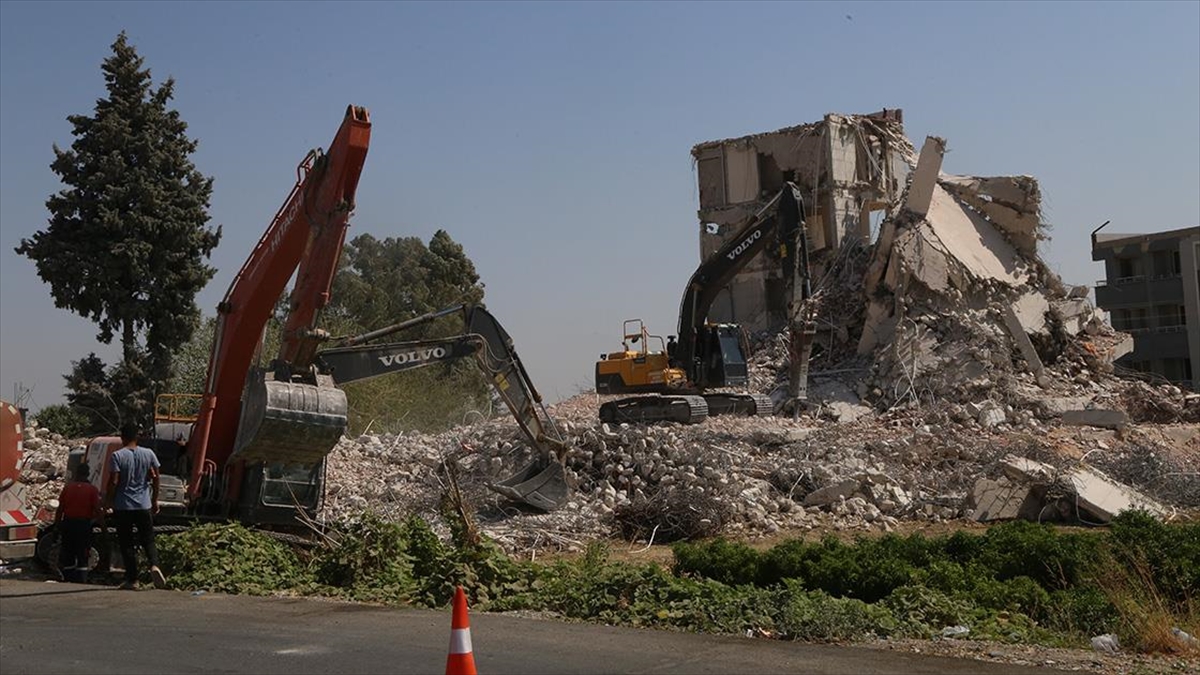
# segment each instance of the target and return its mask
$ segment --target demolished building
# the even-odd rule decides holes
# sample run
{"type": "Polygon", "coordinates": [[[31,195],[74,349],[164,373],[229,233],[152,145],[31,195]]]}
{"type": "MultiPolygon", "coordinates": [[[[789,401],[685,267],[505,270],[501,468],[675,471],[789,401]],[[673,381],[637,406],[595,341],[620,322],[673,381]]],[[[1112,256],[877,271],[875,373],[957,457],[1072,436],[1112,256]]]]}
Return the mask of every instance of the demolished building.
{"type": "MultiPolygon", "coordinates": [[[[699,190],[700,260],[705,260],[728,241],[745,219],[759,210],[788,181],[802,188],[807,212],[807,233],[811,252],[836,249],[848,240],[870,242],[872,220],[890,213],[899,198],[914,159],[912,146],[903,133],[901,109],[888,109],[868,115],[829,114],[821,121],[759,134],[697,144],[692,150],[699,190]]],[[[752,330],[763,330],[779,325],[785,320],[784,283],[778,268],[766,258],[753,262],[721,293],[710,312],[711,321],[738,323],[752,330]]]]}

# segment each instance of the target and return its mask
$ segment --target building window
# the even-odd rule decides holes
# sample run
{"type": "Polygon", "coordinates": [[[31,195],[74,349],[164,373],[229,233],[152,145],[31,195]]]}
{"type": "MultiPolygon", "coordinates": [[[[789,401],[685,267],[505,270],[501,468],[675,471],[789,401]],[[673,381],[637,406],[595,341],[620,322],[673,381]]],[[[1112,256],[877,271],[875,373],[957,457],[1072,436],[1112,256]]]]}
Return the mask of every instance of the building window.
{"type": "Polygon", "coordinates": [[[1117,275],[1118,280],[1138,276],[1139,261],[1137,258],[1125,257],[1120,257],[1116,259],[1117,275]]]}
{"type": "Polygon", "coordinates": [[[1186,311],[1184,305],[1160,305],[1156,307],[1156,323],[1158,327],[1173,327],[1186,325],[1186,311]]]}
{"type": "Polygon", "coordinates": [[[1135,308],[1131,309],[1116,309],[1112,310],[1112,325],[1115,330],[1129,332],[1144,330],[1148,328],[1147,315],[1145,308],[1135,308]]]}

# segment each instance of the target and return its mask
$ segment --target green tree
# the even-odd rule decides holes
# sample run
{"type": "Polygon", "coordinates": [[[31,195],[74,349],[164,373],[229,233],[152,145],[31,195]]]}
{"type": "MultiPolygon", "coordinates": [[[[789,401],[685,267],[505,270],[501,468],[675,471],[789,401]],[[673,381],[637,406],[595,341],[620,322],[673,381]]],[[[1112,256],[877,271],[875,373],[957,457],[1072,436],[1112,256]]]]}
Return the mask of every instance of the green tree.
{"type": "MultiPolygon", "coordinates": [[[[365,330],[377,328],[461,303],[482,304],[484,287],[472,261],[466,256],[464,249],[443,230],[437,230],[427,246],[417,237],[377,239],[368,234],[359,235],[346,245],[334,283],[332,299],[326,314],[333,325],[352,326],[365,330]]],[[[411,333],[414,338],[446,333],[433,328],[411,333]]]]}
{"type": "Polygon", "coordinates": [[[117,333],[124,352],[116,385],[134,387],[136,391],[117,391],[116,400],[132,414],[143,417],[150,392],[168,378],[173,352],[190,338],[200,317],[194,298],[216,271],[203,262],[219,243],[221,232],[206,227],[213,180],[201,174],[190,160],[198,145],[185,134],[187,126],[177,111],[168,108],[175,84],[171,77],[154,90],[150,72],[122,31],[112,46],[112,55],[101,64],[108,95],[96,102],[93,116],[68,115],[74,139],[69,150],[54,146],[55,161],[50,165],[65,186],[45,202],[50,213],[48,227],[21,241],[15,252],[32,259],[42,280],[50,285],[55,304],[94,321],[99,327],[98,339],[107,345],[117,333]]]}
{"type": "Polygon", "coordinates": [[[33,417],[41,427],[70,439],[79,438],[89,434],[91,421],[83,411],[68,405],[56,404],[41,408],[33,417]]]}
{"type": "Polygon", "coordinates": [[[65,397],[70,407],[87,418],[86,432],[91,433],[111,432],[119,429],[123,410],[116,402],[105,363],[94,353],[90,353],[87,357],[73,362],[70,374],[64,376],[67,392],[65,397]]]}
{"type": "Polygon", "coordinates": [[[188,341],[179,349],[174,358],[173,374],[167,389],[169,393],[188,394],[203,394],[216,326],[216,318],[211,316],[203,319],[200,325],[188,341]]]}
{"type": "MultiPolygon", "coordinates": [[[[372,330],[458,304],[482,304],[484,289],[474,265],[461,246],[444,231],[437,231],[427,246],[417,237],[377,239],[369,234],[358,235],[346,245],[334,283],[331,301],[322,322],[332,334],[352,334],[372,330]]],[[[350,407],[350,433],[403,430],[440,431],[473,418],[472,412],[487,415],[494,412],[487,382],[473,361],[460,360],[344,386],[350,407]]],[[[385,339],[394,342],[462,334],[464,327],[458,317],[448,317],[385,339]]]]}

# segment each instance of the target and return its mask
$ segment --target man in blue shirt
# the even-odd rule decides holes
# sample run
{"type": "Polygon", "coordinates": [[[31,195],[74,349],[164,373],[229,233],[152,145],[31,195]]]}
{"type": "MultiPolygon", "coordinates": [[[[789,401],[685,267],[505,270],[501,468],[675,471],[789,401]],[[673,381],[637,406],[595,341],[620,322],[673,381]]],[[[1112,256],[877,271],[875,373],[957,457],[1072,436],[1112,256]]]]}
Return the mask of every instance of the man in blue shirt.
{"type": "Polygon", "coordinates": [[[109,460],[110,477],[107,488],[106,506],[112,510],[125,569],[123,589],[136,590],[138,572],[136,543],[142,546],[150,565],[150,574],[155,586],[162,589],[165,585],[165,578],[158,566],[158,558],[154,538],[153,515],[158,512],[159,478],[159,462],[154,452],[137,444],[138,430],[135,425],[126,425],[121,432],[122,448],[113,453],[109,460]],[[138,533],[135,545],[134,531],[135,527],[138,533]]]}

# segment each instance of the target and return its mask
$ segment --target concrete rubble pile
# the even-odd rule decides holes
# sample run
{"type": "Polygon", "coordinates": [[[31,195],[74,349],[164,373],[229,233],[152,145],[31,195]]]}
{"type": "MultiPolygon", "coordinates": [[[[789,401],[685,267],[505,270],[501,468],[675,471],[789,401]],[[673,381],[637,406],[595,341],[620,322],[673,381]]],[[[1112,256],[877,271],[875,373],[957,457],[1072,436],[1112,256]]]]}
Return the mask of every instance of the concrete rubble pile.
{"type": "Polygon", "coordinates": [[[68,457],[73,443],[61,435],[39,426],[36,420],[32,420],[24,426],[22,447],[23,453],[20,463],[20,481],[28,486],[27,499],[35,512],[39,507],[45,505],[52,509],[57,507],[57,499],[64,484],[68,457]]]}

